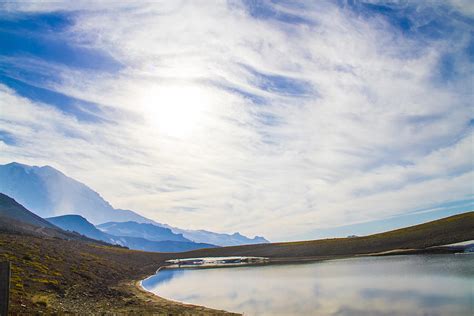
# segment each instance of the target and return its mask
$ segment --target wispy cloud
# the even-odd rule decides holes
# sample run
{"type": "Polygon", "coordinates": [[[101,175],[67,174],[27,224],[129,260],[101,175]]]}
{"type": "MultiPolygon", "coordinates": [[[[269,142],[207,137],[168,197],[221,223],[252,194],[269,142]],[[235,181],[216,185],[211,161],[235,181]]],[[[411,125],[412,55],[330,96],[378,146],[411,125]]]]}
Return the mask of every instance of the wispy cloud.
{"type": "Polygon", "coordinates": [[[272,239],[310,238],[315,229],[381,219],[472,196],[472,8],[465,2],[396,5],[371,2],[351,3],[318,2],[304,4],[230,1],[175,2],[126,4],[116,6],[48,3],[44,6],[29,4],[3,5],[10,19],[53,12],[67,18],[68,26],[56,30],[72,49],[79,48],[92,56],[108,56],[107,68],[90,67],[65,59],[12,53],[0,59],[0,69],[5,77],[67,97],[58,105],[52,100],[26,95],[26,89],[6,81],[0,92],[2,135],[9,135],[1,145],[1,160],[54,165],[100,192],[117,207],[133,209],[149,217],[178,226],[265,235],[272,239]],[[87,113],[97,119],[81,119],[80,113],[87,113]]]}

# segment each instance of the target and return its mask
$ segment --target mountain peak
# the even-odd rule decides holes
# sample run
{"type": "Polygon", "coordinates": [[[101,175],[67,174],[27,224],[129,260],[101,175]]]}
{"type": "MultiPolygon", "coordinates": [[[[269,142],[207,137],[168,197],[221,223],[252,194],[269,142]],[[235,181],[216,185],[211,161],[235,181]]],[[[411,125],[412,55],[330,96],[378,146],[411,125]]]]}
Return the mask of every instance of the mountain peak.
{"type": "Polygon", "coordinates": [[[34,166],[32,166],[24,164],[17,162],[13,162],[3,165],[2,166],[10,168],[19,168],[27,170],[34,168],[34,166]]]}
{"type": "Polygon", "coordinates": [[[104,241],[109,242],[108,237],[103,232],[99,230],[91,223],[87,219],[82,216],[74,214],[65,215],[54,217],[46,218],[46,220],[55,225],[65,230],[74,231],[81,234],[85,235],[91,238],[104,241]]]}
{"type": "Polygon", "coordinates": [[[40,167],[13,162],[5,165],[0,165],[0,192],[1,192],[13,197],[27,208],[33,211],[40,216],[45,217],[51,217],[56,215],[71,214],[78,214],[83,216],[94,224],[106,222],[112,220],[122,221],[127,220],[131,220],[143,222],[149,220],[131,211],[123,210],[116,210],[96,192],[84,184],[74,179],[67,176],[60,171],[51,166],[47,165],[40,167]]]}
{"type": "Polygon", "coordinates": [[[61,227],[62,226],[58,224],[70,223],[70,224],[86,226],[93,227],[95,228],[95,226],[87,220],[87,219],[80,215],[72,214],[66,214],[68,215],[63,215],[59,216],[46,218],[46,220],[56,225],[61,227]]]}
{"type": "MultiPolygon", "coordinates": [[[[155,236],[158,227],[170,229],[167,233],[172,240],[185,240],[222,246],[262,243],[269,242],[259,237],[249,238],[237,232],[230,234],[219,233],[203,230],[186,230],[159,223],[144,217],[130,210],[116,209],[96,192],[86,185],[64,174],[60,171],[48,165],[40,167],[14,162],[4,165],[0,165],[0,191],[14,198],[21,204],[41,217],[51,217],[68,214],[82,215],[82,219],[71,217],[66,219],[85,223],[85,219],[95,225],[110,222],[126,222],[147,223],[155,226],[137,226],[143,235],[155,236]]],[[[133,224],[129,223],[129,231],[133,224]]]]}
{"type": "Polygon", "coordinates": [[[65,215],[62,215],[54,217],[46,218],[47,220],[52,219],[63,219],[74,220],[81,221],[85,222],[90,223],[86,218],[80,215],[74,214],[69,214],[65,215]]]}
{"type": "Polygon", "coordinates": [[[29,165],[17,162],[11,162],[11,163],[0,165],[0,167],[4,167],[10,169],[22,169],[26,172],[28,173],[32,171],[38,171],[45,172],[51,174],[55,174],[65,176],[62,172],[55,168],[49,165],[39,166],[33,165],[29,165]]]}

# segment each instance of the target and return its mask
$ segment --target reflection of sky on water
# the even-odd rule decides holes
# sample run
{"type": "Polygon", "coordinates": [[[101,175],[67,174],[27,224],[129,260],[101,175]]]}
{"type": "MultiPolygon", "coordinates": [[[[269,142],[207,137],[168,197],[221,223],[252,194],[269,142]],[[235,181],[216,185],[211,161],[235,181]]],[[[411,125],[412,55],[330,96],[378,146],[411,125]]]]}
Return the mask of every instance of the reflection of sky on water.
{"type": "Polygon", "coordinates": [[[155,275],[142,281],[142,286],[147,289],[151,289],[156,287],[159,285],[163,285],[171,281],[175,276],[179,276],[183,274],[185,272],[182,270],[163,270],[161,271],[155,275]]]}
{"type": "Polygon", "coordinates": [[[196,270],[164,270],[143,282],[144,287],[160,296],[179,301],[238,312],[243,312],[247,315],[411,315],[473,315],[474,256],[436,255],[438,256],[405,256],[351,259],[307,264],[283,265],[196,270]]]}

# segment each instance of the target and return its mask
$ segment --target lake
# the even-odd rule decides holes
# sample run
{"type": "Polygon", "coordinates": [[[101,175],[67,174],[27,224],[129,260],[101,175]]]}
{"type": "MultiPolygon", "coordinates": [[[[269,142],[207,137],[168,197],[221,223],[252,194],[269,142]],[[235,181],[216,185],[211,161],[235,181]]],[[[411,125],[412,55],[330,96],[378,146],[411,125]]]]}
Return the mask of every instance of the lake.
{"type": "Polygon", "coordinates": [[[162,297],[177,301],[252,315],[473,315],[474,255],[421,255],[415,256],[368,257],[299,264],[273,265],[207,269],[187,269],[163,270],[142,282],[144,288],[162,297]]]}

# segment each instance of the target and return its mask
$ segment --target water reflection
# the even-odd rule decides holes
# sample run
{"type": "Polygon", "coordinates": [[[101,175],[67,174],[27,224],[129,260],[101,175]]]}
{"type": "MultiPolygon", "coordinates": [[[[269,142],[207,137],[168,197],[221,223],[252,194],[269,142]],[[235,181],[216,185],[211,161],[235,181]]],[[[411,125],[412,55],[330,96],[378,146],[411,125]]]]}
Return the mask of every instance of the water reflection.
{"type": "Polygon", "coordinates": [[[163,285],[171,281],[174,277],[182,275],[185,272],[182,270],[168,270],[165,272],[163,271],[157,274],[142,281],[142,286],[146,289],[154,288],[158,286],[159,285],[163,285]],[[167,273],[170,272],[172,273],[167,273]]]}
{"type": "Polygon", "coordinates": [[[160,296],[179,301],[254,315],[473,315],[474,256],[436,255],[438,256],[406,256],[352,259],[306,264],[196,270],[164,270],[143,283],[144,287],[160,296]]]}

